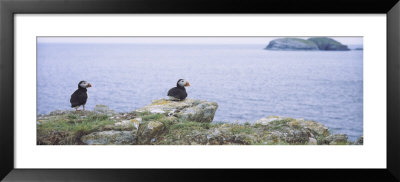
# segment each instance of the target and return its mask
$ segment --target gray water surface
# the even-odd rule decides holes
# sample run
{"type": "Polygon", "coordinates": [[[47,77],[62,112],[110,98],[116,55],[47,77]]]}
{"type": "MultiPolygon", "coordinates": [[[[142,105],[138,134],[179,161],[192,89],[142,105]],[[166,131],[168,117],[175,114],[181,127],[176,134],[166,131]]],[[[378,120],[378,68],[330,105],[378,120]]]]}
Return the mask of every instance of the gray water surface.
{"type": "Polygon", "coordinates": [[[196,45],[104,44],[76,44],[40,43],[37,50],[37,94],[38,98],[37,109],[38,114],[45,114],[58,109],[71,109],[69,101],[71,94],[76,90],[79,81],[84,80],[92,83],[93,87],[88,89],[89,98],[86,106],[89,110],[98,104],[104,104],[119,112],[129,112],[146,105],[155,99],[164,98],[170,88],[175,86],[178,79],[183,78],[189,81],[191,86],[187,88],[188,98],[200,99],[217,102],[219,107],[213,121],[234,122],[253,122],[263,117],[275,115],[314,120],[324,124],[336,133],[347,133],[352,141],[363,134],[363,51],[272,51],[262,50],[266,45],[208,45],[200,44],[196,45]]]}

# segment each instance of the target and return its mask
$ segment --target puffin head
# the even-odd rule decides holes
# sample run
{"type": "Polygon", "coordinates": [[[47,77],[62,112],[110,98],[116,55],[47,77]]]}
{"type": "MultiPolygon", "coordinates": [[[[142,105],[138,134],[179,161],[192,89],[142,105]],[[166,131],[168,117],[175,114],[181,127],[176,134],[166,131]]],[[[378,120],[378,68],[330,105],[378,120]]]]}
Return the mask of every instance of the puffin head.
{"type": "Polygon", "coordinates": [[[78,88],[88,88],[92,86],[91,84],[85,81],[80,81],[78,85],[78,88]]]}
{"type": "Polygon", "coordinates": [[[183,79],[179,79],[177,83],[177,87],[181,87],[190,86],[190,83],[187,81],[183,79]]]}

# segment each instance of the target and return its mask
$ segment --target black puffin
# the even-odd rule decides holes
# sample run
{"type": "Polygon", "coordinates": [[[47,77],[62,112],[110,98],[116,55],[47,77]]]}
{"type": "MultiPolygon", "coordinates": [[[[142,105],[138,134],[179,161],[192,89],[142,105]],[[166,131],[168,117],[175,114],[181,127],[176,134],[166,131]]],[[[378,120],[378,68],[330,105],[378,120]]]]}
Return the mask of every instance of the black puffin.
{"type": "Polygon", "coordinates": [[[177,86],[173,88],[171,88],[168,92],[168,96],[169,96],[171,100],[176,100],[180,101],[184,100],[187,96],[187,92],[186,91],[185,86],[190,86],[190,83],[187,81],[183,79],[179,79],[177,82],[177,86]]]}
{"type": "Polygon", "coordinates": [[[78,89],[71,95],[70,104],[71,102],[71,107],[76,109],[76,111],[80,111],[78,109],[82,104],[83,108],[83,111],[85,111],[85,105],[88,97],[87,92],[87,88],[91,87],[92,85],[89,83],[85,81],[80,81],[78,84],[78,89]]]}

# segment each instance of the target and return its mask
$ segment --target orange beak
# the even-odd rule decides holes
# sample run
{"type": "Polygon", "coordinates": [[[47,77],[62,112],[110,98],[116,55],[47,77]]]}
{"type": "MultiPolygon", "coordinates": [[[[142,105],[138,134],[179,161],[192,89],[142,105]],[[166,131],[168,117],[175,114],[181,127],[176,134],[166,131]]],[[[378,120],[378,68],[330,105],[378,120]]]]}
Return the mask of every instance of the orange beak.
{"type": "Polygon", "coordinates": [[[92,87],[92,86],[89,82],[87,86],[88,87],[92,87]]]}
{"type": "Polygon", "coordinates": [[[189,82],[185,82],[187,83],[183,86],[190,86],[190,83],[189,82]]]}

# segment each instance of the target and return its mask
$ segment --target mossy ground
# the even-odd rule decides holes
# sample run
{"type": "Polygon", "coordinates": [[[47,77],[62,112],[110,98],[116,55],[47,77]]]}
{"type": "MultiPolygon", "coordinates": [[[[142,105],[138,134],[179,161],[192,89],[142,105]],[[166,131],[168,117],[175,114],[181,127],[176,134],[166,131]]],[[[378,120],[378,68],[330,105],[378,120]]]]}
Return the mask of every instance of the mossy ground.
{"type": "MultiPolygon", "coordinates": [[[[143,112],[126,113],[133,117],[142,118],[140,126],[146,126],[150,122],[155,121],[163,123],[163,129],[152,144],[159,145],[203,145],[207,144],[216,145],[224,144],[267,145],[303,145],[308,143],[308,136],[303,137],[306,130],[298,120],[290,118],[281,119],[272,121],[266,125],[245,123],[204,123],[185,120],[179,120],[175,117],[164,114],[143,112]]],[[[90,112],[70,112],[72,113],[50,116],[46,116],[44,120],[40,120],[40,124],[37,125],[37,144],[42,145],[70,145],[85,144],[80,141],[82,136],[96,131],[115,130],[121,130],[130,131],[134,130],[133,126],[128,127],[116,126],[115,123],[121,121],[114,119],[117,117],[90,112]]],[[[326,144],[326,135],[316,135],[312,136],[317,140],[317,144],[326,144]]],[[[350,142],[337,142],[336,145],[348,145],[350,142]]]]}
{"type": "Polygon", "coordinates": [[[71,114],[53,116],[41,122],[37,127],[37,144],[69,145],[81,144],[80,138],[84,135],[97,131],[102,130],[105,126],[115,123],[107,115],[97,114],[86,114],[76,112],[78,113],[69,113],[71,114]]]}

